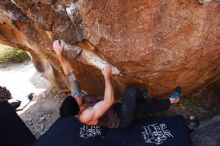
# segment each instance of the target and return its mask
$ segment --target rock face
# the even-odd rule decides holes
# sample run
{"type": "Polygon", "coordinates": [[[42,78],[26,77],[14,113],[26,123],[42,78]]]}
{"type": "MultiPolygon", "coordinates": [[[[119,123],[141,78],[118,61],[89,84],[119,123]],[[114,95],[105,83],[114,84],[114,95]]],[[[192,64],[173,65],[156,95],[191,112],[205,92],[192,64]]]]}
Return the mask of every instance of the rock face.
{"type": "MultiPolygon", "coordinates": [[[[114,85],[116,92],[120,94],[128,84],[136,84],[149,89],[151,95],[155,96],[167,93],[178,85],[182,87],[184,94],[207,85],[219,79],[220,75],[220,5],[219,1],[207,1],[203,3],[201,1],[175,0],[168,1],[164,0],[157,1],[151,0],[79,0],[1,0],[0,5],[0,43],[20,48],[29,52],[38,71],[46,76],[56,88],[67,89],[68,85],[67,81],[59,63],[52,49],[52,42],[51,37],[62,39],[69,44],[76,45],[88,50],[94,53],[119,69],[123,72],[123,76],[114,76],[114,85]]],[[[75,71],[81,85],[81,88],[91,94],[99,95],[103,93],[104,87],[103,79],[99,70],[94,67],[73,59],[69,58],[75,71]]]]}
{"type": "Polygon", "coordinates": [[[0,85],[0,102],[2,100],[6,100],[11,99],[11,94],[9,90],[8,91],[5,87],[1,87],[0,85]]]}
{"type": "Polygon", "coordinates": [[[194,146],[219,146],[220,144],[220,133],[219,135],[220,127],[220,115],[217,116],[210,120],[202,122],[200,126],[194,130],[191,136],[194,146]]]}

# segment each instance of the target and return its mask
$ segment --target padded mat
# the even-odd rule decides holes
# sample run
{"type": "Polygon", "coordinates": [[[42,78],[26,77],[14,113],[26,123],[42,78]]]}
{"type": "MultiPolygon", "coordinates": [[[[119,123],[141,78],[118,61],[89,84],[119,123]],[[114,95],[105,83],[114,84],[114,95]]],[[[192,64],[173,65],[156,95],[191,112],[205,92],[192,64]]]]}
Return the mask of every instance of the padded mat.
{"type": "Polygon", "coordinates": [[[15,111],[7,101],[1,101],[0,104],[0,146],[29,146],[35,141],[35,137],[33,135],[27,127],[16,113],[15,111]]]}
{"type": "Polygon", "coordinates": [[[135,122],[126,128],[118,128],[114,129],[106,128],[98,126],[89,126],[81,124],[78,120],[73,117],[59,118],[51,128],[42,136],[37,140],[34,146],[190,146],[192,145],[189,134],[188,129],[186,125],[185,120],[182,116],[175,116],[173,117],[159,118],[155,118],[145,119],[141,121],[135,122]]]}

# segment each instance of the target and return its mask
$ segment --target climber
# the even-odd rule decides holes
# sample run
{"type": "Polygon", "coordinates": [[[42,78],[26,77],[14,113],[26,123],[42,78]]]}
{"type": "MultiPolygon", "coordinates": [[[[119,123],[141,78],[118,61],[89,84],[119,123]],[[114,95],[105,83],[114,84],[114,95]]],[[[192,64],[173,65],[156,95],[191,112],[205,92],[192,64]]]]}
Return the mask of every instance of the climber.
{"type": "MultiPolygon", "coordinates": [[[[114,90],[111,83],[111,66],[107,65],[102,71],[104,78],[105,82],[105,86],[104,99],[102,100],[98,99],[98,98],[87,95],[81,91],[76,78],[74,74],[74,70],[71,66],[70,62],[67,60],[63,54],[63,43],[58,41],[58,40],[53,42],[53,47],[59,61],[68,80],[71,87],[71,95],[67,96],[64,100],[60,108],[60,115],[64,117],[70,116],[74,116],[82,123],[89,125],[96,125],[98,124],[104,127],[114,128],[121,127],[125,127],[129,125],[134,119],[136,114],[147,113],[149,114],[161,110],[166,110],[169,108],[170,104],[174,104],[179,102],[180,98],[180,88],[176,88],[176,89],[170,96],[169,94],[169,99],[163,99],[151,101],[147,101],[137,102],[144,99],[143,94],[137,87],[133,86],[129,86],[126,90],[124,99],[120,102],[114,102],[114,90]]],[[[145,89],[145,99],[148,92],[145,89]]]]}

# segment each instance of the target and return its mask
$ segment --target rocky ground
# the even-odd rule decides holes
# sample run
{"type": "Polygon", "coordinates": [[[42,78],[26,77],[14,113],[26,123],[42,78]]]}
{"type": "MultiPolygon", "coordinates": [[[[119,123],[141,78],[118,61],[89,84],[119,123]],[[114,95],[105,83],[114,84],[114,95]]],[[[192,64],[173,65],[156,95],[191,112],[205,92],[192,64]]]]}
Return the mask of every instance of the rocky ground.
{"type": "Polygon", "coordinates": [[[50,126],[58,119],[59,115],[59,107],[62,101],[65,94],[62,93],[58,91],[53,91],[47,90],[38,95],[34,96],[33,100],[25,109],[25,110],[18,112],[19,115],[32,132],[36,137],[39,137],[40,136],[47,131],[50,126]]]}
{"type": "Polygon", "coordinates": [[[203,121],[201,122],[199,127],[195,129],[191,135],[191,139],[193,140],[194,146],[219,146],[220,144],[220,115],[219,115],[209,119],[208,119],[205,121],[203,121]]]}
{"type": "Polygon", "coordinates": [[[194,93],[192,93],[183,97],[180,102],[179,104],[172,106],[171,107],[168,111],[160,113],[160,114],[171,115],[180,114],[185,116],[186,117],[194,116],[195,117],[201,121],[211,118],[216,115],[220,113],[220,89],[220,82],[218,82],[213,85],[200,90],[194,93]]]}

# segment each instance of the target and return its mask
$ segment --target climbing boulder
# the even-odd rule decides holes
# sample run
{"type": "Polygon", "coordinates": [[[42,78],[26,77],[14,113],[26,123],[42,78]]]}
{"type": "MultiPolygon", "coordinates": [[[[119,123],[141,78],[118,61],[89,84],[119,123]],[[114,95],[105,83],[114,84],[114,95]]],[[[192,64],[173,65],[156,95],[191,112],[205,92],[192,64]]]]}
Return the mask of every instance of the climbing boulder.
{"type": "Polygon", "coordinates": [[[191,135],[194,146],[216,146],[220,145],[220,133],[219,135],[220,127],[220,115],[218,115],[214,117],[213,118],[206,121],[201,122],[200,126],[193,131],[191,135]]]}
{"type": "MultiPolygon", "coordinates": [[[[64,90],[68,90],[68,83],[56,56],[52,49],[52,43],[54,39],[63,39],[67,44],[80,47],[81,49],[93,54],[104,62],[108,62],[121,72],[113,76],[113,83],[117,94],[121,94],[128,84],[136,84],[143,88],[148,88],[151,95],[156,96],[169,92],[177,86],[181,86],[184,94],[205,86],[214,82],[220,78],[220,6],[220,2],[216,0],[197,1],[179,0],[180,1],[172,0],[169,1],[163,0],[158,1],[152,0],[145,1],[139,0],[77,0],[1,0],[0,5],[0,43],[19,48],[28,51],[37,70],[43,74],[52,83],[53,87],[60,88],[64,90]]],[[[96,68],[97,61],[91,65],[91,60],[73,58],[66,56],[71,62],[82,89],[90,94],[98,95],[103,94],[104,86],[104,82],[100,70],[96,68]]]]}

